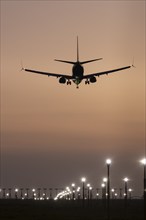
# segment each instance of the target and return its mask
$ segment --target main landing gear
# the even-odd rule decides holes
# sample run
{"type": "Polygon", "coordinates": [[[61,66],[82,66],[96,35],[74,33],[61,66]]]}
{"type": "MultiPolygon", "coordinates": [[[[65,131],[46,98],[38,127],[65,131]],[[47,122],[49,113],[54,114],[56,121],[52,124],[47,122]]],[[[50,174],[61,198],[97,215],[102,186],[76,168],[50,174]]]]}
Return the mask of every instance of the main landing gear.
{"type": "Polygon", "coordinates": [[[85,84],[90,84],[90,81],[87,79],[85,82],[85,84]]]}
{"type": "Polygon", "coordinates": [[[71,85],[71,81],[67,81],[67,85],[71,85]]]}

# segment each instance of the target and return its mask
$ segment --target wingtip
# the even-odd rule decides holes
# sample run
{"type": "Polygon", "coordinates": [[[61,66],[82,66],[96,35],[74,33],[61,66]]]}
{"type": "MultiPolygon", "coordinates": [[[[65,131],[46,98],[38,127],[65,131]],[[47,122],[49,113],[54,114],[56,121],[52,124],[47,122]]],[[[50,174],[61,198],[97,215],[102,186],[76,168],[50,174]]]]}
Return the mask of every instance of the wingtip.
{"type": "Polygon", "coordinates": [[[130,66],[135,68],[137,67],[132,64],[132,65],[130,66]]]}
{"type": "Polygon", "coordinates": [[[131,68],[132,67],[136,68],[136,66],[134,64],[134,56],[132,62],[131,68]]]}

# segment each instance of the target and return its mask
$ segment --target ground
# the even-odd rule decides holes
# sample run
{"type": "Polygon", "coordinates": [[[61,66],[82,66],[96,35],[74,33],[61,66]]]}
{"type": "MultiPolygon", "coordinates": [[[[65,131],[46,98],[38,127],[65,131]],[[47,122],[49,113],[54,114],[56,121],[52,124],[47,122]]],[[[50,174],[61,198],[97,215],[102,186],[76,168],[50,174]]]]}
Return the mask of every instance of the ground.
{"type": "MultiPolygon", "coordinates": [[[[78,201],[63,201],[65,200],[57,201],[45,201],[23,200],[10,200],[6,199],[4,200],[0,199],[0,219],[3,220],[18,220],[16,219],[23,220],[104,220],[108,220],[106,202],[102,200],[97,200],[87,201],[83,204],[82,200],[78,201]]],[[[144,220],[144,216],[143,211],[144,211],[143,204],[143,200],[129,200],[126,205],[125,200],[111,200],[110,205],[110,220],[144,220]]]]}

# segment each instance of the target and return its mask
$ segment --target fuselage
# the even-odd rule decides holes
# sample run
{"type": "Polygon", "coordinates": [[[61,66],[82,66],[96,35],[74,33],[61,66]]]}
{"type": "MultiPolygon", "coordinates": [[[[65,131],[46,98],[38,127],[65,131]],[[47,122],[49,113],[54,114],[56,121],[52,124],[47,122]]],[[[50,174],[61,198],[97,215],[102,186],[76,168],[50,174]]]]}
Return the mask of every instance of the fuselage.
{"type": "Polygon", "coordinates": [[[74,83],[78,85],[79,84],[80,84],[83,78],[84,70],[83,66],[79,63],[81,62],[76,62],[73,66],[72,71],[72,75],[74,79],[74,81],[73,79],[74,83]]]}

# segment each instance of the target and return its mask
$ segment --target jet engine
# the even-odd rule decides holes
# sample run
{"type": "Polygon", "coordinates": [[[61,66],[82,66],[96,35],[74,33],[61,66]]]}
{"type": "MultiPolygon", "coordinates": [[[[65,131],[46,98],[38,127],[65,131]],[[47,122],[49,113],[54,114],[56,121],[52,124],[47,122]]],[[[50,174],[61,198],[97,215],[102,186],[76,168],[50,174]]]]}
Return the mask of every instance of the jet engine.
{"type": "Polygon", "coordinates": [[[66,83],[66,81],[65,77],[61,77],[59,80],[59,83],[64,84],[66,83]]]}
{"type": "Polygon", "coordinates": [[[90,79],[91,84],[92,83],[95,83],[96,81],[96,77],[94,76],[93,75],[90,79]]]}

